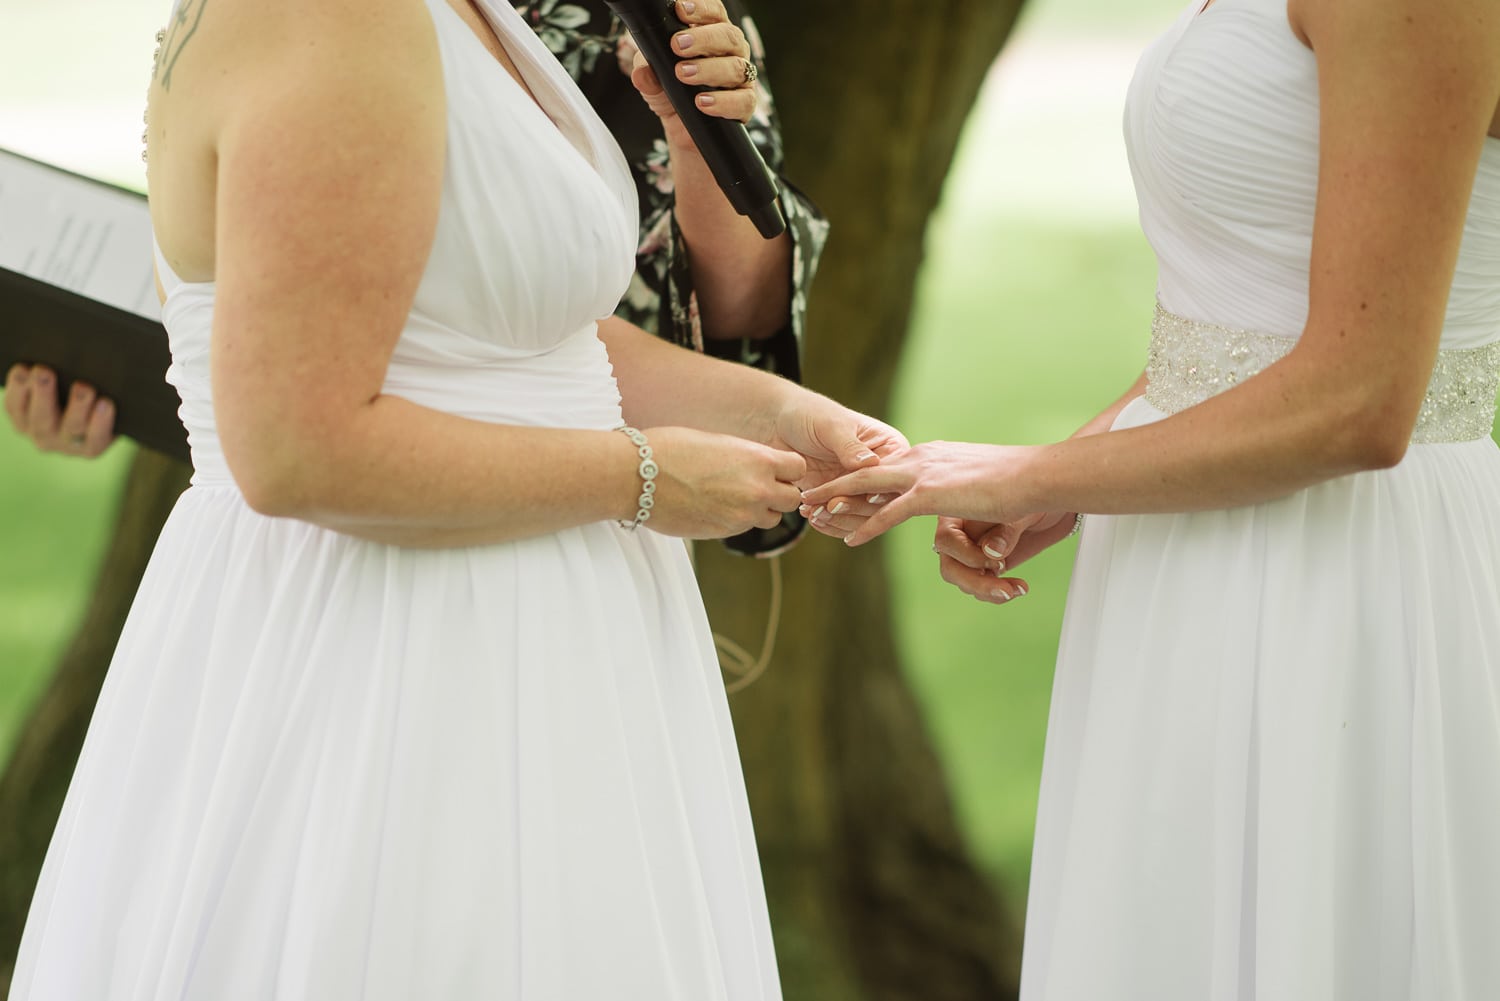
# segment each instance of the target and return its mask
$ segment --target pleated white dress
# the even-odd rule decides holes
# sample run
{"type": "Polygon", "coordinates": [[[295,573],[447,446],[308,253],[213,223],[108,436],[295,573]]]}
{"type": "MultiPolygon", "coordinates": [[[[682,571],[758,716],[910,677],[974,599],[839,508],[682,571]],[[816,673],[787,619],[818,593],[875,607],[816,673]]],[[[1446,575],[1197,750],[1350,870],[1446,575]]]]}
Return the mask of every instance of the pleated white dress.
{"type": "MultiPolygon", "coordinates": [[[[319,1001],[445,999],[766,1001],[780,996],[762,884],[725,694],[688,555],[681,541],[604,522],[511,544],[432,551],[383,546],[248,509],[216,442],[207,365],[215,288],[168,277],[165,315],[197,472],[164,530],[118,648],[35,896],[10,997],[19,1001],[319,1001]]],[[[492,422],[606,430],[621,424],[619,396],[594,320],[612,312],[633,271],[637,196],[622,155],[571,81],[506,2],[481,3],[547,114],[529,99],[442,0],[428,0],[444,66],[448,105],[447,164],[436,241],[384,390],[434,408],[492,422]]]]}
{"type": "MultiPolygon", "coordinates": [[[[1500,141],[1484,150],[1443,332],[1441,357],[1414,444],[1397,468],[1340,478],[1271,503],[1197,514],[1090,518],[1080,543],[1055,682],[1037,827],[1023,966],[1023,1001],[1491,1001],[1500,997],[1500,452],[1489,437],[1500,370],[1500,141]]],[[[1150,361],[1151,391],[1120,414],[1117,427],[1141,426],[1221,389],[1284,353],[1305,324],[1318,151],[1317,65],[1288,26],[1285,0],[1217,0],[1200,17],[1198,0],[1142,58],[1128,96],[1125,126],[1144,228],[1159,258],[1159,311],[1150,361]]]]}

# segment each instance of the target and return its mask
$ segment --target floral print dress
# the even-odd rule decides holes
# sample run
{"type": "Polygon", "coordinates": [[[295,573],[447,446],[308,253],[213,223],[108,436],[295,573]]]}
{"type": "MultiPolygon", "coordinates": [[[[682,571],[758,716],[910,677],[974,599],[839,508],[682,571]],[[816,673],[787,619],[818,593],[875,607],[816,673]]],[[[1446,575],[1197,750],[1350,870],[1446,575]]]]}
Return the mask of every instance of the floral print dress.
{"type": "MultiPolygon", "coordinates": [[[[752,140],[779,181],[782,208],[793,244],[790,311],[782,328],[769,338],[753,340],[705,338],[698,312],[689,256],[677,224],[668,146],[659,120],[628,80],[636,49],[624,26],[602,0],[528,0],[513,5],[571,75],[619,143],[633,171],[640,197],[641,234],[635,275],[616,314],[677,344],[743,362],[800,382],[800,347],[804,333],[808,292],[829,228],[816,207],[781,176],[784,159],[780,133],[765,70],[765,51],[754,22],[736,0],[725,0],[730,18],[742,28],[759,69],[757,112],[747,126],[752,140]]],[[[802,532],[805,522],[793,511],[776,530],[753,530],[725,543],[736,552],[764,555],[786,546],[802,532]]]]}

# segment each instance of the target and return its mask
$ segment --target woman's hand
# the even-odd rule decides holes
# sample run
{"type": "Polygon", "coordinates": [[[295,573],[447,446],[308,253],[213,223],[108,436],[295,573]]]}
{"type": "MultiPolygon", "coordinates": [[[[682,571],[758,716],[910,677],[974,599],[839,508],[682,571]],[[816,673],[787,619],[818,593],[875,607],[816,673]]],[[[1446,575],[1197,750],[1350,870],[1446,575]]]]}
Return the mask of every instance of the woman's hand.
{"type": "Polygon", "coordinates": [[[47,367],[15,365],[7,373],[4,386],[5,410],[15,428],[30,439],[41,451],[88,457],[98,456],[113,442],[115,410],[112,400],[99,397],[92,386],[79,382],[72,384],[66,407],[59,414],[56,375],[47,367]]]}
{"type": "Polygon", "coordinates": [[[1069,513],[1052,512],[1033,515],[1002,525],[939,516],[933,549],[940,557],[939,572],[943,579],[965,593],[983,601],[999,604],[1029,593],[1029,585],[1023,578],[1000,575],[1016,568],[1036,554],[1071,535],[1076,515],[1069,513]]]}
{"type": "Polygon", "coordinates": [[[909,448],[907,440],[899,431],[882,422],[846,407],[829,398],[803,389],[796,393],[780,411],[774,423],[770,444],[797,452],[807,461],[807,471],[797,485],[806,491],[852,471],[874,465],[909,448]]]}
{"type": "Polygon", "coordinates": [[[834,520],[822,519],[829,528],[819,528],[831,535],[848,528],[843,540],[851,546],[863,544],[913,516],[936,514],[1000,524],[1016,520],[1032,512],[1006,508],[1015,501],[1008,486],[1020,475],[1021,463],[1030,450],[1025,448],[936,441],[921,444],[804,492],[803,503],[815,512],[821,506],[834,520]]]}
{"type": "Polygon", "coordinates": [[[807,464],[800,455],[736,437],[679,427],[659,427],[646,430],[659,470],[656,478],[655,505],[646,526],[667,535],[691,538],[720,538],[736,535],[751,528],[771,528],[780,522],[783,513],[798,508],[801,495],[797,484],[807,476],[807,464]]]}
{"type": "MultiPolygon", "coordinates": [[[[740,28],[730,21],[721,0],[678,0],[673,9],[686,28],[672,37],[672,51],[679,56],[675,75],[683,84],[710,88],[696,96],[695,103],[700,110],[711,116],[746,122],[755,112],[758,98],[755,85],[758,75],[748,42],[740,28]]],[[[631,79],[650,107],[662,120],[669,143],[675,148],[693,147],[693,143],[661,85],[655,72],[637,50],[634,56],[631,79]]]]}

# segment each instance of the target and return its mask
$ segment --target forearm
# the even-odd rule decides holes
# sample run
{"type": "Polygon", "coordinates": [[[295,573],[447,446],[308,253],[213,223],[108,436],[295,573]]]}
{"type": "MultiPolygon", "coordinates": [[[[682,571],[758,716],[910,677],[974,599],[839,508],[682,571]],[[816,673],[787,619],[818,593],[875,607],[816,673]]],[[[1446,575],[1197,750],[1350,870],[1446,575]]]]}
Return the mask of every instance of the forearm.
{"type": "Polygon", "coordinates": [[[767,241],[749,220],[737,213],[718,186],[701,155],[689,140],[671,141],[671,160],[674,182],[676,219],[688,252],[705,337],[715,339],[764,338],[784,328],[791,304],[791,237],[786,233],[767,241]]]}
{"type": "Polygon", "coordinates": [[[552,429],[490,424],[452,416],[394,396],[380,395],[339,422],[279,423],[273,415],[254,429],[226,428],[225,447],[230,467],[252,507],[272,516],[292,517],[374,541],[406,546],[443,547],[491,544],[540,535],[591,522],[632,516],[639,487],[634,446],[618,432],[552,429]]]}
{"type": "Polygon", "coordinates": [[[1014,507],[1022,514],[1058,509],[1097,513],[1153,513],[1227,508],[1271,500],[1338,476],[1386,466],[1400,458],[1385,445],[1390,436],[1378,430],[1384,416],[1366,392],[1331,388],[1324,368],[1289,358],[1236,388],[1152,424],[1108,433],[1085,434],[1051,445],[1015,451],[1014,507]]]}
{"type": "Polygon", "coordinates": [[[667,343],[614,316],[600,322],[600,337],[606,344],[619,388],[626,420],[638,427],[676,425],[733,435],[766,444],[773,439],[775,419],[798,395],[810,392],[783,378],[742,365],[713,358],[667,343]]]}

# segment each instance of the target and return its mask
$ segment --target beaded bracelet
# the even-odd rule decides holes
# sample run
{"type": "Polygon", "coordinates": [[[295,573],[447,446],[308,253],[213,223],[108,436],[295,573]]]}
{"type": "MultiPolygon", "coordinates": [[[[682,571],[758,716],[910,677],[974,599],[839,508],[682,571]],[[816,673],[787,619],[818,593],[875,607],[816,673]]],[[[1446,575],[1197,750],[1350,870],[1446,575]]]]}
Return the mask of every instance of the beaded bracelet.
{"type": "Polygon", "coordinates": [[[638,469],[642,482],[641,492],[637,500],[638,510],[633,520],[620,520],[617,524],[628,530],[633,530],[649,519],[654,508],[655,478],[658,474],[659,468],[653,457],[653,451],[645,435],[637,429],[629,426],[615,428],[628,437],[637,447],[637,453],[641,460],[638,469]]]}
{"type": "Polygon", "coordinates": [[[1081,511],[1075,514],[1075,521],[1069,533],[1069,537],[1079,534],[1084,525],[1084,515],[1081,511]]]}

